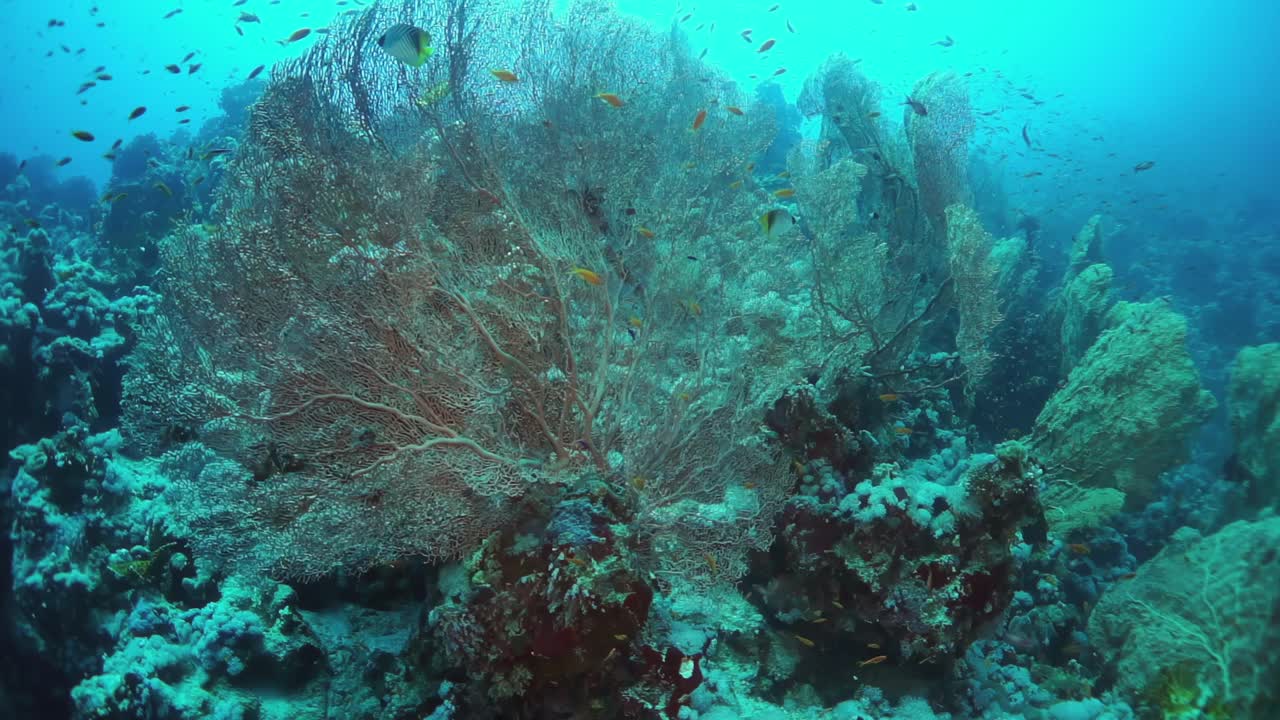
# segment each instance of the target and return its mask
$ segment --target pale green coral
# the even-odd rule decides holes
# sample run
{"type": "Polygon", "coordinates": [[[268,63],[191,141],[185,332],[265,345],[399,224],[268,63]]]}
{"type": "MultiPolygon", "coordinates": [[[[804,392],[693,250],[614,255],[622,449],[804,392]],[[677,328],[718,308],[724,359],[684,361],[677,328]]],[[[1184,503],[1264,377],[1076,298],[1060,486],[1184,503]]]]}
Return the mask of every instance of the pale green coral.
{"type": "Polygon", "coordinates": [[[1226,706],[1237,720],[1275,717],[1264,709],[1280,699],[1280,656],[1273,651],[1280,639],[1280,627],[1273,619],[1280,600],[1280,517],[1258,522],[1236,522],[1205,538],[1187,527],[1175,534],[1173,543],[1140,568],[1136,577],[1122,582],[1106,592],[1090,617],[1089,635],[1105,657],[1116,664],[1118,685],[1121,691],[1159,703],[1178,698],[1152,696],[1169,690],[1169,679],[1190,672],[1195,682],[1179,682],[1178,687],[1196,687],[1194,699],[1200,710],[1226,706]]]}
{"type": "Polygon", "coordinates": [[[1033,440],[1034,454],[1043,461],[1054,479],[1068,479],[1083,487],[1113,487],[1127,494],[1130,508],[1152,499],[1160,474],[1187,461],[1191,435],[1217,405],[1212,395],[1201,387],[1199,375],[1185,346],[1187,320],[1163,303],[1120,303],[1108,313],[1106,329],[1080,360],[1063,388],[1050,399],[1037,419],[1033,440]]]}
{"type": "Polygon", "coordinates": [[[1074,238],[1068,267],[1062,280],[1062,284],[1050,309],[1052,326],[1058,328],[1062,359],[1061,370],[1064,375],[1069,373],[1078,363],[1104,329],[1112,300],[1110,291],[1114,275],[1112,268],[1103,262],[1102,250],[1103,240],[1102,217],[1095,214],[1074,238]]]}
{"type": "Polygon", "coordinates": [[[1110,303],[1110,291],[1114,273],[1107,264],[1097,263],[1084,268],[1068,280],[1059,297],[1056,309],[1061,317],[1060,339],[1062,347],[1062,371],[1068,374],[1080,361],[1102,331],[1110,303]]]}
{"type": "Polygon", "coordinates": [[[1094,215],[1074,238],[1071,251],[1070,264],[1066,279],[1069,281],[1089,266],[1103,262],[1102,252],[1104,239],[1102,228],[1102,216],[1094,215]]]}
{"type": "Polygon", "coordinates": [[[1060,537],[1065,537],[1076,531],[1101,526],[1122,510],[1126,499],[1126,494],[1113,488],[1084,488],[1064,482],[1058,482],[1047,488],[1042,497],[1045,508],[1045,518],[1050,530],[1060,537]]]}
{"type": "Polygon", "coordinates": [[[965,387],[971,388],[976,385],[991,367],[993,355],[988,346],[988,341],[997,325],[1003,320],[997,290],[999,285],[1000,267],[992,257],[992,251],[995,241],[983,228],[976,212],[964,205],[952,205],[946,209],[947,246],[949,253],[951,275],[955,285],[955,297],[959,318],[956,343],[961,360],[969,372],[965,387]]]}
{"type": "Polygon", "coordinates": [[[1236,459],[1235,466],[1249,483],[1251,499],[1260,504],[1273,504],[1280,500],[1280,342],[1266,345],[1243,348],[1239,353],[1232,368],[1230,388],[1230,408],[1232,429],[1235,437],[1236,459]]]}

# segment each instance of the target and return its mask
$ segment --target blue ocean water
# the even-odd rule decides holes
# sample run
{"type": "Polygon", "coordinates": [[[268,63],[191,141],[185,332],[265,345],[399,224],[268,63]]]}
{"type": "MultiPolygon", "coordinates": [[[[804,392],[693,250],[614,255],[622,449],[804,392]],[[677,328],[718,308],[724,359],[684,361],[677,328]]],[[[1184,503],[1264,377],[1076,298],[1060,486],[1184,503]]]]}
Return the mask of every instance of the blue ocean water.
{"type": "Polygon", "coordinates": [[[1280,718],[1280,227],[1277,50],[1280,5],[1240,2],[1049,0],[664,3],[592,0],[1,2],[6,72],[0,78],[0,445],[4,445],[0,706],[9,718],[1031,718],[1280,718]]]}

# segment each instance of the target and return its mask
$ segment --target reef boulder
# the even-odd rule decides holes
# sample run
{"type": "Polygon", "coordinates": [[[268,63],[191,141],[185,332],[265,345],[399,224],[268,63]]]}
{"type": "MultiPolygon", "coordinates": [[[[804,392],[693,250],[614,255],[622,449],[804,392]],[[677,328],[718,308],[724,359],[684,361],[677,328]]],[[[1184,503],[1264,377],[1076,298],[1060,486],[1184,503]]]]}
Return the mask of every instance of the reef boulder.
{"type": "Polygon", "coordinates": [[[1232,368],[1229,395],[1231,425],[1235,440],[1235,454],[1231,466],[1240,478],[1249,484],[1248,496],[1256,505],[1265,505],[1280,502],[1280,342],[1254,347],[1245,347],[1238,354],[1232,368]]]}
{"type": "Polygon", "coordinates": [[[1044,463],[1051,476],[1085,487],[1111,487],[1126,493],[1128,507],[1138,507],[1153,498],[1160,474],[1187,461],[1191,436],[1217,405],[1211,393],[1203,389],[1196,368],[1186,348],[1187,320],[1162,302],[1142,303],[1120,302],[1107,315],[1105,329],[1074,368],[1062,388],[1051,397],[1037,419],[1032,442],[1033,454],[1044,463]]]}
{"type": "Polygon", "coordinates": [[[1280,604],[1280,517],[1258,522],[1235,522],[1206,537],[1187,527],[1177,532],[1172,543],[1137,571],[1136,576],[1111,588],[1100,600],[1089,621],[1089,636],[1114,667],[1117,688],[1166,712],[1165,717],[1229,717],[1239,720],[1272,717],[1280,697],[1280,657],[1274,650],[1280,640],[1280,626],[1275,621],[1280,604]]]}

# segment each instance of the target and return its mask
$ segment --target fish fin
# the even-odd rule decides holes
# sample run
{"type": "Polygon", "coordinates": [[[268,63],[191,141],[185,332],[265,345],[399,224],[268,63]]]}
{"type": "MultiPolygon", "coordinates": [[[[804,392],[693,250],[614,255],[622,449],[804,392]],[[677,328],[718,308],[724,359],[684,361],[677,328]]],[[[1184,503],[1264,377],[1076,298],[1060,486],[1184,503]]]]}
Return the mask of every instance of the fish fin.
{"type": "Polygon", "coordinates": [[[417,62],[415,66],[421,66],[434,52],[434,48],[430,45],[431,39],[429,33],[419,30],[415,33],[417,48],[417,62]]]}

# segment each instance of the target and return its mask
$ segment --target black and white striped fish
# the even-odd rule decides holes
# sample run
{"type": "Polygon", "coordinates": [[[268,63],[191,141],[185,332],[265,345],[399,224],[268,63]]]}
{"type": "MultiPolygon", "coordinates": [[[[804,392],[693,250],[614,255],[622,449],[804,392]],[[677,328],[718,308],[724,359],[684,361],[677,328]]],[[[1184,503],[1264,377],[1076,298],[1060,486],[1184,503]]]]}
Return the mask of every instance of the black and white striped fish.
{"type": "Polygon", "coordinates": [[[390,55],[405,64],[414,67],[418,67],[424,64],[434,51],[430,44],[431,40],[429,33],[422,29],[408,24],[396,24],[386,31],[377,41],[379,46],[390,55]]]}

